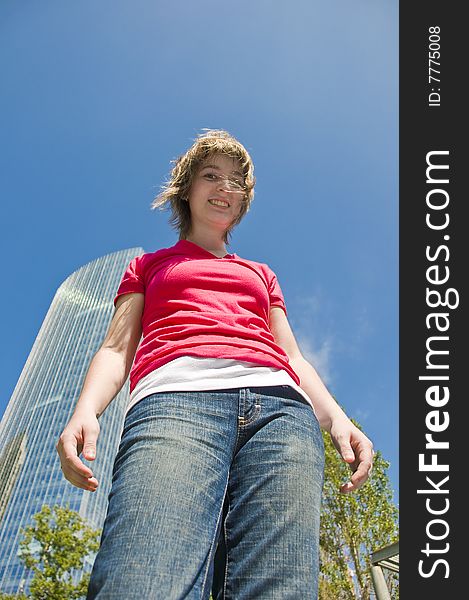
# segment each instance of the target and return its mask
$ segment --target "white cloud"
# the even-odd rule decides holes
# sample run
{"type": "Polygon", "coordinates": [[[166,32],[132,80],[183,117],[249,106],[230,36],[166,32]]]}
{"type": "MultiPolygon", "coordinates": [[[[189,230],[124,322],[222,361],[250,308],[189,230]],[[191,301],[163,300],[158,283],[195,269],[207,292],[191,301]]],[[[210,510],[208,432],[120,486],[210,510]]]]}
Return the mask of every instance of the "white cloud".
{"type": "Polygon", "coordinates": [[[354,411],[353,418],[355,418],[355,420],[361,424],[366,421],[368,420],[368,419],[371,415],[371,411],[367,409],[356,408],[354,411]]]}
{"type": "Polygon", "coordinates": [[[321,291],[317,289],[316,293],[301,296],[289,303],[292,328],[301,351],[305,358],[311,363],[327,386],[331,386],[333,379],[333,336],[325,331],[324,308],[327,304],[322,301],[321,291]]]}
{"type": "Polygon", "coordinates": [[[318,373],[323,381],[328,387],[332,382],[332,366],[331,362],[332,350],[332,342],[331,338],[323,340],[319,345],[315,347],[310,339],[301,334],[296,336],[299,347],[306,360],[311,363],[318,373]]]}

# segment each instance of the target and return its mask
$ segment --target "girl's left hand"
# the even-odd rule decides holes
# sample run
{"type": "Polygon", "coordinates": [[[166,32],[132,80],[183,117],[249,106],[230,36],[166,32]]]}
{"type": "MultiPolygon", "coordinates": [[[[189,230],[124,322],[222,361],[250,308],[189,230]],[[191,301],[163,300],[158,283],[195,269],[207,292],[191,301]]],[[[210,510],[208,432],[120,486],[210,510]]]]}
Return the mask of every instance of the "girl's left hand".
{"type": "Polygon", "coordinates": [[[348,463],[352,471],[352,475],[349,481],[340,487],[340,493],[348,493],[359,489],[366,481],[370,475],[372,469],[374,452],[372,443],[363,432],[358,429],[347,417],[339,417],[333,421],[330,431],[331,438],[336,448],[344,461],[348,463]]]}

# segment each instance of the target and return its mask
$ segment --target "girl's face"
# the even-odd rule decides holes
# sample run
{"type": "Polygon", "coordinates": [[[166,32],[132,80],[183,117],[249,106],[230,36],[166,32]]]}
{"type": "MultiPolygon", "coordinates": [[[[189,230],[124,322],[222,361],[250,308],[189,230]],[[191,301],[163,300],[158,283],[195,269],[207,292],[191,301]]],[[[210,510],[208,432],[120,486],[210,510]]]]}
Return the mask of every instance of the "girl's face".
{"type": "Polygon", "coordinates": [[[220,154],[212,156],[205,160],[194,177],[188,197],[191,213],[192,227],[198,224],[208,225],[224,231],[235,221],[241,210],[244,194],[244,181],[241,167],[237,160],[220,154]]]}

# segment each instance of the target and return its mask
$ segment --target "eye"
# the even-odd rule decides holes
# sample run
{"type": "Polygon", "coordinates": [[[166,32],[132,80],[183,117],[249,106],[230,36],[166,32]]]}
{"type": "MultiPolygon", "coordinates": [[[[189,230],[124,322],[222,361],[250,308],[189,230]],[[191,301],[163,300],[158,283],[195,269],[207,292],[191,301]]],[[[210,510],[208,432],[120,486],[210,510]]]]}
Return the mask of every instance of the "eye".
{"type": "Polygon", "coordinates": [[[240,181],[240,180],[216,173],[211,172],[207,172],[202,175],[205,180],[212,182],[218,182],[222,181],[228,188],[235,192],[239,191],[240,192],[244,191],[246,188],[244,181],[240,181]]]}
{"type": "Polygon", "coordinates": [[[227,184],[234,190],[238,190],[240,191],[245,190],[245,185],[243,181],[240,181],[236,179],[227,179],[227,184]]]}

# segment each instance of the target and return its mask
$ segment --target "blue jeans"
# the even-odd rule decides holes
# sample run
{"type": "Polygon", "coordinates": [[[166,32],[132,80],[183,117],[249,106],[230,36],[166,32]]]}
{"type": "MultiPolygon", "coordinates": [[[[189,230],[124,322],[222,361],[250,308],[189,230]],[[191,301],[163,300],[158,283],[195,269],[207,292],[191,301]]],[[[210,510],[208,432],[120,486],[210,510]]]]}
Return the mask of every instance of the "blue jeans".
{"type": "Polygon", "coordinates": [[[316,599],[318,594],[320,504],[323,484],[324,448],[319,424],[309,404],[291,387],[282,385],[194,392],[164,392],[151,395],[137,403],[128,413],[115,461],[108,509],[99,550],[93,567],[87,599],[112,600],[149,600],[208,599],[211,591],[214,600],[316,599]]]}

